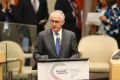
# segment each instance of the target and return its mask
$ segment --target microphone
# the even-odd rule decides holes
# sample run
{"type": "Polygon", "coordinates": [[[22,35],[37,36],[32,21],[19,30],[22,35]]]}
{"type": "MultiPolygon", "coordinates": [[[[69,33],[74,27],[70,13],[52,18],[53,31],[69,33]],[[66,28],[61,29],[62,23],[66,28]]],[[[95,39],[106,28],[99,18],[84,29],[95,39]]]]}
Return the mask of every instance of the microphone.
{"type": "Polygon", "coordinates": [[[43,61],[48,60],[48,55],[41,55],[39,61],[43,61]]]}

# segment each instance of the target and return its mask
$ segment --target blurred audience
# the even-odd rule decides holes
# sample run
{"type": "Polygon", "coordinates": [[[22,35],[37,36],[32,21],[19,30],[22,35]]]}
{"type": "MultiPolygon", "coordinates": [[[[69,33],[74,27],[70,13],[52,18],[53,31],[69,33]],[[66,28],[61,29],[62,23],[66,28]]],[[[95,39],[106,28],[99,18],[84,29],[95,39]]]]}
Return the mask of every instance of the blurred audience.
{"type": "MultiPolygon", "coordinates": [[[[18,15],[19,12],[18,12],[17,8],[19,7],[18,4],[19,0],[1,0],[0,10],[0,14],[1,18],[0,16],[0,21],[4,22],[3,30],[3,34],[4,33],[8,36],[10,36],[11,28],[11,26],[9,26],[9,22],[19,23],[19,19],[17,15],[18,15]]],[[[21,42],[21,47],[22,47],[24,52],[28,52],[31,50],[29,49],[27,49],[27,46],[29,48],[29,46],[28,46],[27,45],[25,50],[25,44],[29,43],[28,44],[29,45],[30,45],[30,44],[29,40],[30,42],[30,38],[29,37],[27,41],[24,35],[19,34],[22,36],[20,36],[21,42]],[[23,42],[25,42],[25,43],[23,46],[23,42]]],[[[23,33],[22,34],[25,32],[23,32],[24,30],[25,29],[21,28],[19,32],[22,31],[23,33]]],[[[28,33],[26,32],[28,35],[29,33],[28,29],[27,28],[28,33]]]]}
{"type": "MultiPolygon", "coordinates": [[[[96,25],[92,23],[89,24],[90,28],[90,32],[89,33],[90,35],[95,34],[105,34],[104,29],[104,27],[102,23],[100,25],[96,25]]],[[[96,12],[100,13],[104,15],[105,12],[108,6],[108,0],[99,0],[99,3],[97,4],[95,12],[96,12]]]]}
{"type": "MultiPolygon", "coordinates": [[[[76,3],[74,0],[56,0],[55,6],[55,10],[62,10],[64,12],[66,19],[65,17],[65,22],[63,26],[64,29],[67,29],[72,31],[76,34],[77,40],[78,43],[81,37],[81,25],[77,25],[76,22],[77,24],[76,20],[78,16],[80,19],[81,14],[79,13],[81,12],[76,3]]],[[[80,24],[79,22],[78,24],[80,24]]]]}
{"type": "Polygon", "coordinates": [[[47,1],[45,0],[20,0],[17,8],[18,15],[17,13],[18,17],[18,21],[19,23],[30,24],[38,26],[37,27],[37,34],[45,29],[44,28],[44,27],[47,21],[49,16],[48,12],[47,1]]]}
{"type": "Polygon", "coordinates": [[[18,3],[18,0],[14,0],[13,2],[12,0],[0,0],[0,22],[4,22],[4,23],[0,23],[3,24],[3,27],[0,28],[0,40],[2,40],[1,35],[2,35],[2,31],[5,35],[4,36],[9,36],[10,35],[11,29],[10,27],[9,24],[8,24],[9,22],[17,22],[17,18],[16,18],[16,8],[18,3]],[[15,2],[14,2],[15,1],[15,2]]]}
{"type": "Polygon", "coordinates": [[[115,4],[109,7],[108,8],[106,12],[105,11],[105,15],[100,17],[100,20],[104,23],[106,32],[106,34],[116,39],[118,43],[119,49],[120,47],[120,0],[114,0],[117,2],[115,4]]]}
{"type": "Polygon", "coordinates": [[[16,12],[17,3],[12,4],[11,1],[12,0],[1,0],[0,5],[0,21],[7,21],[12,22],[16,22],[16,18],[15,13],[16,15],[15,11],[16,12]]]}
{"type": "MultiPolygon", "coordinates": [[[[47,1],[45,0],[20,0],[18,5],[16,13],[18,22],[19,23],[32,25],[36,25],[37,29],[36,27],[37,31],[37,34],[45,29],[44,28],[44,27],[47,21],[49,16],[48,12],[47,1]]],[[[21,44],[24,50],[25,53],[27,49],[28,53],[29,51],[28,52],[29,48],[27,46],[29,45],[30,48],[31,43],[30,36],[26,34],[29,34],[29,30],[27,26],[26,28],[24,25],[24,29],[22,25],[22,27],[19,31],[22,43],[21,44]]],[[[28,65],[30,65],[30,61],[31,60],[27,59],[25,64],[28,65]]]]}

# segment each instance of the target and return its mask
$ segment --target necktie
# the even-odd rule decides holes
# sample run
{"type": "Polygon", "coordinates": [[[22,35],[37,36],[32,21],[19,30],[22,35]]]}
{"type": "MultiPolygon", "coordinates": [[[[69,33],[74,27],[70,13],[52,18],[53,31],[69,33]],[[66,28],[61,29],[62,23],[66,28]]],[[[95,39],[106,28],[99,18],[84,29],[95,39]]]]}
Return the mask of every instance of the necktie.
{"type": "Polygon", "coordinates": [[[60,42],[59,33],[55,33],[56,35],[56,52],[57,56],[59,56],[61,51],[61,47],[60,42]]]}

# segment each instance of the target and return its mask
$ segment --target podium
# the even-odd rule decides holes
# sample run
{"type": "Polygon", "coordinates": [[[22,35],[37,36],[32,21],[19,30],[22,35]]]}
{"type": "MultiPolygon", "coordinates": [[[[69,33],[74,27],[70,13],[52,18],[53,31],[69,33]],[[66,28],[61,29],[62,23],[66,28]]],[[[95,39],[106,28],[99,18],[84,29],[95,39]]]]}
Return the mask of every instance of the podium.
{"type": "Polygon", "coordinates": [[[0,80],[3,80],[3,72],[2,65],[5,61],[6,63],[6,56],[5,51],[0,51],[0,80]]]}
{"type": "Polygon", "coordinates": [[[120,60],[119,59],[117,60],[110,60],[110,77],[109,75],[110,79],[111,80],[120,80],[120,60]]]}
{"type": "Polygon", "coordinates": [[[83,58],[85,59],[52,59],[44,60],[40,61],[37,65],[38,69],[38,74],[37,72],[38,76],[38,80],[78,80],[85,79],[89,79],[89,62],[88,58],[83,58]]]}

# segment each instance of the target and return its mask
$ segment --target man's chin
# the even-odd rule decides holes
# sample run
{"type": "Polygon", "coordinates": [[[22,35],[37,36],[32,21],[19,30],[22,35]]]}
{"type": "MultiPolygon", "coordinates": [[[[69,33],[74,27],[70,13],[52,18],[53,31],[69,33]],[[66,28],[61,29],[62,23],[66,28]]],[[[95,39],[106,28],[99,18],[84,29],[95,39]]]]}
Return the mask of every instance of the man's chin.
{"type": "Polygon", "coordinates": [[[55,31],[53,32],[58,32],[59,30],[55,28],[51,30],[55,31]]]}

